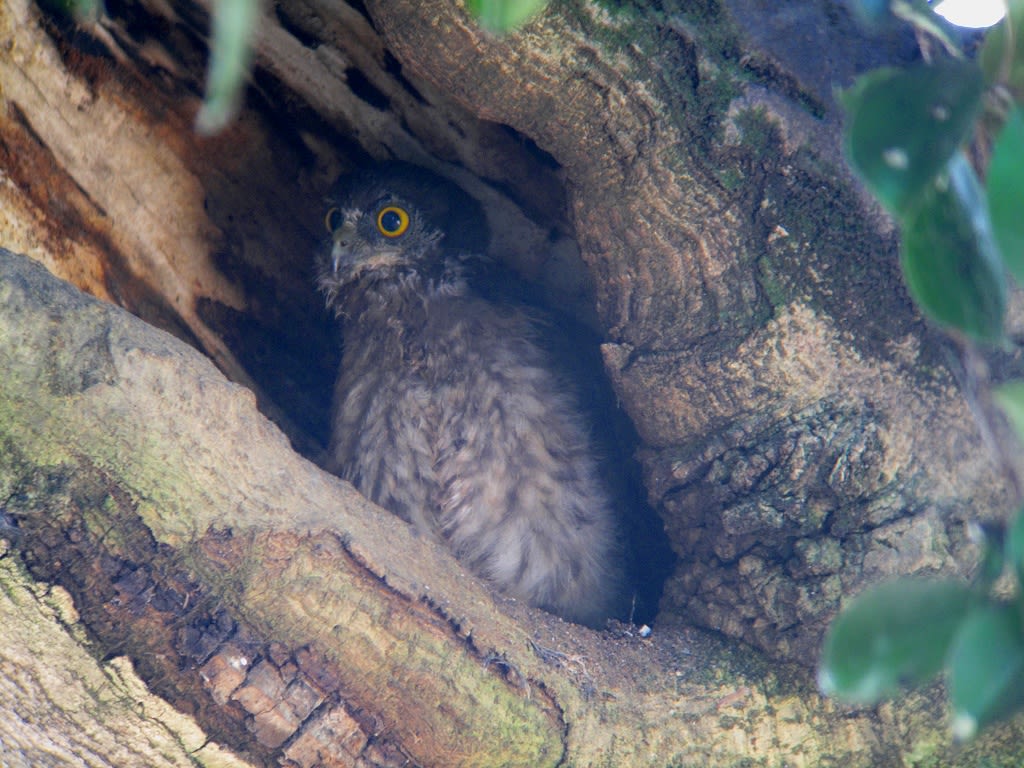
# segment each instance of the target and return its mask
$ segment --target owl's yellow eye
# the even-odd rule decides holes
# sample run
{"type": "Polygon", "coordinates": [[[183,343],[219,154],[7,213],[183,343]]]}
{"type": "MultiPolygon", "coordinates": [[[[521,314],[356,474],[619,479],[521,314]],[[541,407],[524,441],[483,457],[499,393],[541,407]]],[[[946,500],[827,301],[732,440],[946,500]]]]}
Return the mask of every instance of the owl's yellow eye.
{"type": "Polygon", "coordinates": [[[403,235],[407,230],[410,223],[410,219],[408,213],[402,208],[395,206],[387,206],[379,211],[377,215],[377,227],[379,232],[386,237],[393,238],[403,235]]]}
{"type": "Polygon", "coordinates": [[[343,223],[344,217],[339,208],[333,207],[326,212],[324,219],[324,223],[326,228],[329,233],[334,233],[343,223]]]}

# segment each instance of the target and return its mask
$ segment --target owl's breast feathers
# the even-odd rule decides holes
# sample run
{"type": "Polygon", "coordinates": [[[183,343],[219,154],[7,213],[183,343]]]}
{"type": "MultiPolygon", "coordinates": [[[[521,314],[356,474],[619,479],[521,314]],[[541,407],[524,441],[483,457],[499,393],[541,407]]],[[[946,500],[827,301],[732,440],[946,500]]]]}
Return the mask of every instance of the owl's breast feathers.
{"type": "Polygon", "coordinates": [[[533,340],[537,329],[531,318],[519,310],[492,305],[459,291],[416,291],[415,279],[406,275],[385,304],[365,303],[359,315],[346,315],[343,328],[345,351],[336,387],[331,446],[332,469],[351,481],[371,499],[417,525],[421,531],[444,538],[456,556],[507,593],[581,623],[596,624],[611,615],[619,588],[617,533],[610,498],[602,483],[588,433],[566,384],[554,374],[544,352],[533,340]]]}

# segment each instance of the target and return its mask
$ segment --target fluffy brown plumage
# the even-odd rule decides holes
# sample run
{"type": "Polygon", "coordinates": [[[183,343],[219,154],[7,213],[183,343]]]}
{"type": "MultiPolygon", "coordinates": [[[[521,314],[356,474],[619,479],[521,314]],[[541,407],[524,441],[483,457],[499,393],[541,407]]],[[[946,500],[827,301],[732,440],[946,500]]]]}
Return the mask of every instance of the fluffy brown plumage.
{"type": "Polygon", "coordinates": [[[458,558],[506,593],[574,621],[597,626],[612,613],[620,592],[621,567],[615,518],[586,427],[574,397],[539,342],[541,317],[509,303],[485,300],[474,293],[467,275],[487,236],[479,207],[455,185],[420,169],[392,162],[340,180],[326,218],[331,237],[318,261],[318,284],[342,323],[344,351],[334,393],[328,468],[352,482],[365,496],[447,543],[458,558]]]}

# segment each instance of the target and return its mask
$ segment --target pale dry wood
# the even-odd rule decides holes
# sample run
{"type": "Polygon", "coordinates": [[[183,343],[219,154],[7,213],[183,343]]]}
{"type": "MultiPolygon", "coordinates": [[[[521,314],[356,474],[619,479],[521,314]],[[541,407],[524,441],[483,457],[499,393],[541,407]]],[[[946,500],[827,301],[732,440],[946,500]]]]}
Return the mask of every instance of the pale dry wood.
{"type": "MultiPolygon", "coordinates": [[[[154,283],[214,359],[238,376],[244,372],[221,341],[197,315],[191,282],[203,286],[203,295],[237,308],[244,306],[244,298],[211,263],[211,249],[217,233],[203,210],[204,193],[197,180],[153,125],[134,123],[120,102],[128,95],[113,80],[95,87],[65,71],[55,47],[43,34],[36,9],[23,0],[12,0],[4,3],[0,17],[0,36],[5,42],[6,55],[0,61],[0,73],[8,121],[14,105],[64,174],[84,192],[84,199],[66,201],[119,252],[132,254],[135,269],[154,283]]],[[[108,290],[91,282],[85,286],[102,295],[108,290]]],[[[65,265],[51,253],[51,266],[65,265]]]]}
{"type": "Polygon", "coordinates": [[[147,691],[128,660],[120,658],[101,664],[90,652],[90,645],[81,632],[69,594],[58,588],[48,589],[31,581],[9,549],[0,556],[0,699],[4,704],[0,722],[0,762],[7,768],[52,768],[75,765],[91,768],[121,768],[146,765],[150,768],[184,768],[197,765],[243,768],[247,765],[210,741],[196,724],[147,691]]]}

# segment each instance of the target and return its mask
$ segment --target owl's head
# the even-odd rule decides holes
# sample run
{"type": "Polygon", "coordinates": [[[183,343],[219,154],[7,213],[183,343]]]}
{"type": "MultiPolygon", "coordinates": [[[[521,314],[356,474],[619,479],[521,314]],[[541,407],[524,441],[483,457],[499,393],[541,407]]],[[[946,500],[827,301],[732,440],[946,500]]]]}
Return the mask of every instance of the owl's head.
{"type": "Polygon", "coordinates": [[[452,256],[472,253],[481,254],[487,247],[488,231],[483,212],[477,202],[456,185],[424,169],[398,162],[388,162],[342,177],[329,194],[324,220],[329,236],[319,260],[319,283],[330,299],[342,289],[365,279],[384,280],[397,275],[419,273],[428,278],[441,278],[452,256]]]}

